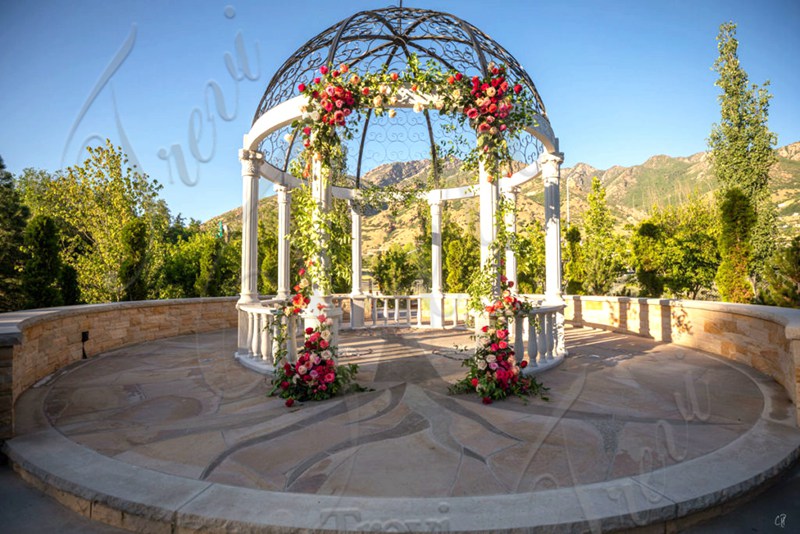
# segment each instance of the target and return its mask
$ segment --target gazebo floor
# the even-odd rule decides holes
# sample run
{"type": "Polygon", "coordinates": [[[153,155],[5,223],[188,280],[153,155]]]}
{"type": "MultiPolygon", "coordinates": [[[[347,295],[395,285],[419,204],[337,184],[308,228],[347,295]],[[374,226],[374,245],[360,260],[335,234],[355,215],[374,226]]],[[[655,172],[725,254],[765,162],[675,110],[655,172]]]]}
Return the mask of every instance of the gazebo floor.
{"type": "Polygon", "coordinates": [[[550,401],[511,399],[484,406],[476,396],[449,396],[447,386],[463,375],[463,354],[453,348],[471,343],[465,330],[382,329],[342,333],[343,361],[360,364],[358,381],[373,390],[286,409],[281,399],[267,397],[270,387],[266,378],[241,367],[233,358],[236,331],[230,330],[167,339],[123,348],[79,363],[25,393],[17,403],[17,437],[6,444],[6,452],[25,478],[84,515],[126,528],[150,531],[411,531],[492,532],[546,529],[557,531],[631,529],[645,526],[679,528],[726,507],[791,465],[800,451],[800,433],[792,419],[792,404],[779,384],[750,368],[683,347],[590,329],[567,329],[568,356],[562,365],[538,377],[549,389],[550,401]]]}

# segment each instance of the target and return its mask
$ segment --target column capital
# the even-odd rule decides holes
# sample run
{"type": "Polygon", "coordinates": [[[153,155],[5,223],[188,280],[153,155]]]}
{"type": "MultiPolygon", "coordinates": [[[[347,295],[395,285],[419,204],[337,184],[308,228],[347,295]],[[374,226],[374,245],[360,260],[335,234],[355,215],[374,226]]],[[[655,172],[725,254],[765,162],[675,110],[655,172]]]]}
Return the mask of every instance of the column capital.
{"type": "Polygon", "coordinates": [[[264,156],[261,152],[253,150],[240,149],[238,154],[242,167],[242,175],[258,176],[258,170],[262,161],[264,160],[264,156]]]}
{"type": "Polygon", "coordinates": [[[538,160],[541,166],[548,165],[560,165],[564,160],[564,154],[560,152],[545,152],[539,156],[538,160]]]}

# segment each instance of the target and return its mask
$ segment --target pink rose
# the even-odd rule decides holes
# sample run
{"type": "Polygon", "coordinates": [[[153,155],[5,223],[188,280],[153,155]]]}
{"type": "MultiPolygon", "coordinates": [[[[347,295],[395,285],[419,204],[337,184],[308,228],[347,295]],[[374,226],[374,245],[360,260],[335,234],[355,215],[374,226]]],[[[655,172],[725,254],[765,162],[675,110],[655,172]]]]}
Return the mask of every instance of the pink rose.
{"type": "Polygon", "coordinates": [[[475,108],[471,108],[467,110],[467,115],[470,119],[474,119],[478,117],[479,113],[477,109],[475,108]]]}
{"type": "Polygon", "coordinates": [[[506,349],[508,346],[506,342],[505,341],[501,341],[498,343],[498,347],[502,350],[502,349],[506,349]]]}
{"type": "Polygon", "coordinates": [[[319,345],[322,350],[323,348],[323,350],[328,348],[329,346],[329,342],[323,339],[319,341],[319,345]]]}
{"type": "Polygon", "coordinates": [[[327,373],[324,377],[324,381],[328,383],[330,383],[334,381],[335,379],[335,374],[331,372],[329,373],[327,373]]]}

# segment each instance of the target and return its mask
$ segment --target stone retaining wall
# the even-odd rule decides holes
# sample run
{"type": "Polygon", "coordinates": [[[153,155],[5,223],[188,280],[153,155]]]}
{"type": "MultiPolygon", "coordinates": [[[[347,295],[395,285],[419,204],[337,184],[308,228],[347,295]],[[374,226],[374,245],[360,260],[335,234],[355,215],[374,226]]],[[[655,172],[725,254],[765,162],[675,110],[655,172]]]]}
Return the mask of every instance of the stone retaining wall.
{"type": "Polygon", "coordinates": [[[698,349],[748,365],[770,376],[783,386],[795,405],[797,422],[800,426],[800,324],[800,310],[763,306],[696,301],[618,297],[566,296],[565,321],[578,326],[583,325],[646,337],[698,349]]]}
{"type": "Polygon", "coordinates": [[[0,441],[13,437],[13,406],[20,394],[36,382],[62,368],[83,358],[84,352],[88,358],[127,345],[168,337],[234,327],[237,323],[236,297],[131,302],[60,307],[0,314],[0,441]]]}

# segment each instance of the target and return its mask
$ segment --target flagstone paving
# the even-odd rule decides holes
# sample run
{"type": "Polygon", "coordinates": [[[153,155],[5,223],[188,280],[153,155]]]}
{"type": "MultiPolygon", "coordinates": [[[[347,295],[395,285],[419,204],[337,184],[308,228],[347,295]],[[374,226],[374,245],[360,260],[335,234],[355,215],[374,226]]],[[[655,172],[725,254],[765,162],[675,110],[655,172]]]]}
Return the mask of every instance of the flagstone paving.
{"type": "MultiPolygon", "coordinates": [[[[548,389],[549,401],[511,399],[486,406],[476,396],[450,395],[447,387],[463,375],[462,361],[468,353],[455,349],[471,343],[466,331],[384,329],[342,333],[342,361],[360,364],[358,381],[372,390],[322,402],[285,407],[281,399],[269,396],[269,380],[234,361],[235,330],[167,339],[120,349],[79,364],[23,396],[18,412],[29,415],[19,428],[32,432],[49,424],[71,442],[128,465],[208,483],[269,492],[340,497],[445,499],[510,495],[549,495],[547,491],[634,480],[652,504],[662,500],[667,507],[681,506],[670,492],[686,492],[692,472],[702,472],[703,462],[741,453],[742,438],[767,425],[786,435],[789,453],[767,466],[758,482],[774,474],[797,455],[800,433],[791,422],[790,401],[776,383],[749,368],[690,349],[597,330],[567,328],[569,355],[562,365],[539,376],[548,389]]],[[[715,497],[687,505],[686,512],[716,504],[715,497]]],[[[747,490],[733,483],[724,489],[733,496],[747,490]]],[[[726,458],[735,464],[750,465],[751,458],[726,458]]]]}

